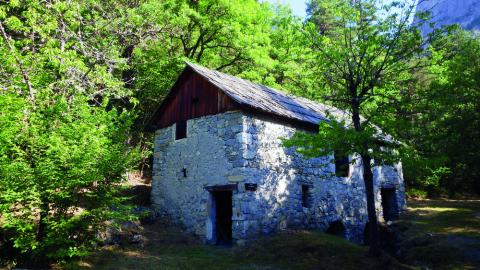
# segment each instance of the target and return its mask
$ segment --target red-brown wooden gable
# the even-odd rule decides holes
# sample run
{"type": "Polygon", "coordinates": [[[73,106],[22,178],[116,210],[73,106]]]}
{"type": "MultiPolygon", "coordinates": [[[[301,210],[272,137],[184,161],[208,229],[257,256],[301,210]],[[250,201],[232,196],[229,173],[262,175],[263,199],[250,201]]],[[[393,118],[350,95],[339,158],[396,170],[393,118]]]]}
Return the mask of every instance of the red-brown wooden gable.
{"type": "Polygon", "coordinates": [[[172,89],[170,94],[166,97],[165,102],[155,114],[154,118],[157,128],[163,128],[171,125],[177,122],[209,115],[213,115],[227,111],[238,109],[239,107],[234,101],[215,86],[207,81],[199,75],[187,70],[180,76],[179,80],[172,89]]]}

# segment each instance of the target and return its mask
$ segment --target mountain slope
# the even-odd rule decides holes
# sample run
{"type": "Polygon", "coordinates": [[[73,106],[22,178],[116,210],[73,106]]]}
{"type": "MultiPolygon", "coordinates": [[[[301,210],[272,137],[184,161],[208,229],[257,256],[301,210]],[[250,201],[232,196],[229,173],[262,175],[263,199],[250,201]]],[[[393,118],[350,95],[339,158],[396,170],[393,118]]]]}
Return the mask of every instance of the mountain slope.
{"type": "MultiPolygon", "coordinates": [[[[439,27],[443,25],[456,24],[460,24],[464,29],[471,30],[480,30],[480,0],[420,0],[416,11],[417,13],[426,11],[430,11],[432,16],[432,20],[435,24],[435,27],[439,27]]],[[[433,30],[426,24],[421,27],[422,33],[424,36],[433,30]]]]}

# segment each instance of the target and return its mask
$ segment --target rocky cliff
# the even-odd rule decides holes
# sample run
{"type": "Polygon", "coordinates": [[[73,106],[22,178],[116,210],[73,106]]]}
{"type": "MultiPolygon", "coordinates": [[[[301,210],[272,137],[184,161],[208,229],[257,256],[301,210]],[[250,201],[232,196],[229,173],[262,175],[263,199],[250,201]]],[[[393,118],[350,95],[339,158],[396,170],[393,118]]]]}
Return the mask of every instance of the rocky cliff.
{"type": "MultiPolygon", "coordinates": [[[[419,0],[419,3],[417,7],[417,13],[419,12],[430,11],[432,16],[431,21],[435,23],[435,27],[439,27],[443,25],[456,24],[460,24],[464,29],[473,30],[480,30],[480,0],[419,0]]],[[[422,32],[424,35],[431,32],[431,28],[426,24],[421,27],[422,32]]]]}

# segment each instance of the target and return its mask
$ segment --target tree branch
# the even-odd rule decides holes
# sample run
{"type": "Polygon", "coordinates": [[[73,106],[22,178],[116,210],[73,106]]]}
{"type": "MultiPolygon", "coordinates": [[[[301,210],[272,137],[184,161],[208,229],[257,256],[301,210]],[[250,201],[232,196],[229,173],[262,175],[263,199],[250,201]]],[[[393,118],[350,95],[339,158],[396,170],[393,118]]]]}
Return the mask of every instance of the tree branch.
{"type": "Polygon", "coordinates": [[[0,31],[10,51],[14,57],[16,63],[22,75],[23,80],[24,82],[27,86],[29,93],[29,98],[35,108],[35,91],[32,86],[27,72],[23,65],[23,63],[16,53],[16,48],[11,44],[11,40],[4,28],[2,21],[0,21],[0,31]]]}

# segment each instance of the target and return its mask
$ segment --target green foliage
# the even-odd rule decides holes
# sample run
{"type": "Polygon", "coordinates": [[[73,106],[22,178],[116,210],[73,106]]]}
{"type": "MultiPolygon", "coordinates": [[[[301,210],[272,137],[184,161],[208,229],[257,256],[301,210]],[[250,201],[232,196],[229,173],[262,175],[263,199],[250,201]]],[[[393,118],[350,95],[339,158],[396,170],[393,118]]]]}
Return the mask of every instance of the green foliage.
{"type": "Polygon", "coordinates": [[[434,151],[449,157],[447,165],[452,171],[451,177],[445,178],[445,186],[452,191],[467,190],[474,187],[480,193],[480,169],[478,161],[480,154],[480,144],[478,139],[480,135],[480,38],[476,34],[458,31],[447,37],[444,44],[435,48],[433,54],[436,64],[432,69],[436,76],[425,93],[425,98],[434,101],[425,104],[429,109],[425,117],[433,122],[431,133],[433,140],[434,151]],[[437,59],[445,59],[438,63],[437,59]]]}
{"type": "Polygon", "coordinates": [[[96,107],[89,106],[85,98],[78,96],[69,102],[63,97],[48,98],[45,102],[38,102],[36,110],[28,111],[30,105],[23,100],[10,94],[0,96],[0,122],[2,126],[0,148],[0,197],[1,227],[10,235],[15,247],[23,253],[28,253],[38,260],[44,255],[54,259],[83,255],[94,241],[96,232],[103,228],[104,221],[120,217],[125,214],[119,208],[124,199],[118,195],[119,184],[126,169],[132,162],[132,154],[127,152],[127,147],[124,143],[132,117],[126,112],[120,113],[115,110],[106,111],[104,106],[96,107]]]}
{"type": "Polygon", "coordinates": [[[410,188],[406,190],[406,195],[410,198],[417,198],[422,199],[426,198],[428,194],[427,193],[424,189],[410,188]]]}
{"type": "Polygon", "coordinates": [[[118,192],[125,173],[136,161],[138,154],[134,147],[128,145],[130,129],[136,113],[112,105],[111,101],[120,98],[129,100],[131,92],[123,87],[123,83],[117,74],[125,65],[111,36],[106,35],[105,21],[96,15],[89,2],[55,2],[19,1],[0,4],[0,58],[2,62],[0,78],[0,231],[4,239],[12,243],[17,255],[15,259],[22,264],[40,266],[51,261],[83,255],[94,246],[97,232],[104,228],[107,220],[114,222],[132,218],[124,204],[124,199],[118,192]]]}
{"type": "Polygon", "coordinates": [[[268,57],[268,47],[269,39],[268,35],[269,27],[268,19],[271,14],[267,6],[251,1],[152,1],[135,11],[150,10],[154,7],[158,10],[154,15],[150,12],[146,15],[149,20],[156,23],[161,29],[153,39],[144,40],[137,45],[134,56],[133,65],[138,75],[135,87],[142,90],[138,92],[138,98],[142,100],[141,108],[148,118],[172,85],[178,74],[184,67],[184,60],[197,62],[221,70],[227,70],[231,73],[236,74],[240,73],[256,62],[268,57]]]}
{"type": "Polygon", "coordinates": [[[341,14],[339,7],[348,8],[348,6],[345,6],[346,2],[344,1],[331,1],[309,0],[307,3],[307,9],[306,9],[308,16],[307,20],[315,26],[317,32],[322,35],[332,35],[341,27],[341,23],[338,19],[341,14]]]}
{"type": "Polygon", "coordinates": [[[477,34],[466,32],[456,28],[449,28],[430,46],[429,67],[424,73],[423,83],[417,86],[408,109],[412,115],[409,119],[409,124],[404,135],[410,142],[416,154],[410,156],[419,163],[406,163],[406,170],[417,175],[406,175],[407,180],[413,185],[419,187],[433,186],[440,190],[444,189],[451,193],[459,192],[476,193],[480,192],[478,157],[480,153],[480,146],[478,142],[480,122],[479,106],[480,102],[480,71],[478,63],[480,63],[480,40],[477,34]]]}
{"type": "Polygon", "coordinates": [[[412,78],[410,71],[415,68],[413,60],[423,52],[420,34],[416,28],[408,25],[408,18],[413,10],[411,6],[401,4],[399,12],[390,11],[395,3],[378,8],[377,1],[360,1],[356,2],[336,1],[311,1],[309,5],[310,21],[305,28],[312,41],[316,59],[316,66],[318,82],[323,82],[324,89],[318,91],[317,97],[350,113],[342,115],[333,109],[331,114],[332,122],[321,124],[319,135],[298,134],[286,145],[297,145],[302,147],[299,151],[310,156],[324,155],[336,150],[352,154],[367,155],[378,162],[391,164],[399,159],[401,153],[391,148],[398,148],[400,144],[379,134],[386,132],[393,132],[396,126],[395,119],[391,116],[400,100],[403,88],[412,78]],[[322,30],[325,21],[328,21],[328,33],[322,30]],[[386,16],[378,16],[383,12],[386,16]],[[375,125],[381,125],[381,130],[375,125]]]}

